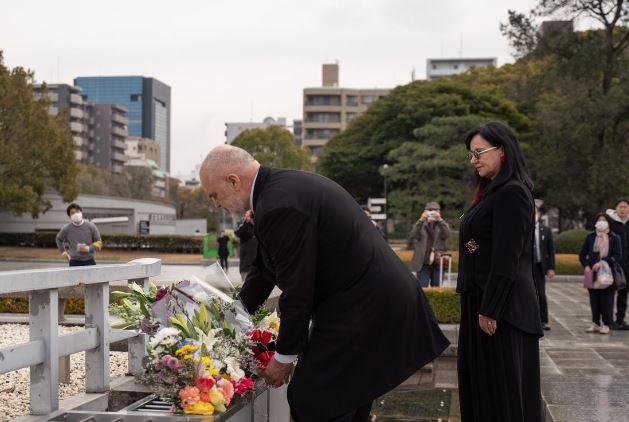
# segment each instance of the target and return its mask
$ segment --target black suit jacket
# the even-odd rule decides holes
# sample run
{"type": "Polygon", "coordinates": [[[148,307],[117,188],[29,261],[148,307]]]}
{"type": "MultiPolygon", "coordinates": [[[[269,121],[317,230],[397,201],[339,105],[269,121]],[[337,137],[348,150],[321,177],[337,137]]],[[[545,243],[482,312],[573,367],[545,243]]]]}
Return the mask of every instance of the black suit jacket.
{"type": "Polygon", "coordinates": [[[540,234],[540,240],[541,263],[542,271],[545,275],[548,270],[555,270],[556,266],[555,255],[555,250],[553,238],[552,231],[548,226],[542,225],[540,224],[539,228],[540,234]]]}
{"type": "Polygon", "coordinates": [[[447,347],[448,341],[441,332],[424,294],[414,277],[389,246],[361,208],[343,188],[327,178],[308,172],[273,169],[262,166],[256,180],[253,199],[254,227],[259,244],[258,269],[248,276],[240,294],[244,304],[251,312],[261,306],[275,285],[282,290],[279,305],[281,321],[277,349],[280,353],[301,355],[289,387],[291,403],[315,421],[322,421],[364,405],[399,384],[421,367],[435,358],[447,347]]]}
{"type": "Polygon", "coordinates": [[[236,236],[240,239],[239,258],[240,262],[239,267],[240,272],[251,272],[255,264],[257,253],[258,242],[254,234],[254,229],[252,224],[245,221],[242,221],[239,226],[235,231],[236,236]]]}
{"type": "Polygon", "coordinates": [[[477,203],[466,213],[461,225],[460,234],[460,265],[457,283],[457,291],[464,294],[474,289],[482,289],[483,297],[479,311],[483,315],[490,317],[499,321],[503,319],[523,331],[540,336],[543,334],[537,297],[533,277],[534,207],[531,192],[522,182],[510,181],[499,187],[477,203]],[[474,242],[478,248],[473,252],[468,247],[474,242]]]}

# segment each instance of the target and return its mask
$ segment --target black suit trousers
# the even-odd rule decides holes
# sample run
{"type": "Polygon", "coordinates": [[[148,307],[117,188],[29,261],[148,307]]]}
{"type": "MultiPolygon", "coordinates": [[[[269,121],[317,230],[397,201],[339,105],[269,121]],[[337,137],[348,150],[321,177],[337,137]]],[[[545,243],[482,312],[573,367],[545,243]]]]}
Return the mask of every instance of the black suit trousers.
{"type": "MultiPolygon", "coordinates": [[[[368,422],[373,402],[370,401],[369,403],[346,413],[332,417],[325,421],[320,420],[318,416],[315,418],[317,422],[368,422]]],[[[287,391],[287,397],[290,408],[291,418],[293,422],[316,422],[310,416],[309,414],[305,414],[298,409],[296,407],[292,398],[293,392],[290,385],[287,391]]]]}
{"type": "MultiPolygon", "coordinates": [[[[625,288],[617,291],[616,306],[616,321],[620,323],[624,322],[627,308],[628,296],[629,289],[625,288]]],[[[629,274],[629,265],[623,267],[625,274],[629,274]]]]}
{"type": "Polygon", "coordinates": [[[535,285],[540,309],[540,314],[542,323],[546,325],[549,321],[548,316],[548,309],[545,288],[546,281],[544,272],[541,263],[536,263],[533,270],[534,280],[535,285]]]}

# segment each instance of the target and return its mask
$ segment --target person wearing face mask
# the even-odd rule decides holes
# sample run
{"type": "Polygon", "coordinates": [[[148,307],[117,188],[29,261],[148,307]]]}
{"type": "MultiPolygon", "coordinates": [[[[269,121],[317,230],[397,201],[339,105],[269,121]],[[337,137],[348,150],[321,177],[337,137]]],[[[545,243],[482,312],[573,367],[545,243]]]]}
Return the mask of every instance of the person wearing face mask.
{"type": "Polygon", "coordinates": [[[440,211],[440,205],[436,202],[428,202],[425,207],[424,211],[411,230],[407,244],[407,248],[414,251],[411,263],[411,270],[417,273],[417,277],[419,284],[423,287],[433,286],[438,288],[439,282],[437,275],[440,254],[447,250],[447,243],[450,233],[449,226],[441,216],[440,211]]]}
{"type": "Polygon", "coordinates": [[[81,266],[96,265],[95,260],[95,254],[96,250],[101,250],[102,246],[101,236],[97,227],[92,223],[84,219],[82,213],[82,209],[77,203],[72,203],[67,208],[67,214],[71,221],[62,228],[58,233],[56,237],[57,246],[62,256],[68,260],[70,266],[81,266]]]}
{"type": "MultiPolygon", "coordinates": [[[[629,197],[621,197],[616,202],[615,209],[611,209],[607,210],[607,214],[611,219],[610,229],[621,238],[622,256],[620,263],[625,273],[629,275],[629,197]]],[[[625,319],[627,307],[627,298],[628,288],[617,290],[616,309],[616,319],[611,328],[617,330],[629,330],[629,325],[626,324],[625,319]]]]}
{"type": "MultiPolygon", "coordinates": [[[[58,233],[56,237],[56,244],[61,254],[69,263],[69,267],[96,265],[94,257],[96,250],[101,250],[102,246],[101,236],[96,226],[92,223],[84,219],[82,213],[82,208],[77,203],[71,203],[67,208],[67,214],[71,221],[62,228],[58,233]]],[[[65,299],[59,298],[59,321],[64,321],[65,299]]]]}
{"type": "MultiPolygon", "coordinates": [[[[596,216],[595,231],[587,236],[583,244],[579,257],[580,263],[584,268],[586,273],[594,271],[596,273],[601,269],[603,260],[612,266],[614,259],[617,263],[621,262],[622,254],[621,240],[617,235],[610,231],[611,218],[606,213],[601,213],[596,216]]],[[[601,334],[609,334],[611,325],[613,321],[613,311],[614,289],[613,285],[602,289],[589,288],[588,290],[592,314],[592,325],[585,331],[589,333],[599,332],[601,334]]]]}
{"type": "Polygon", "coordinates": [[[555,276],[555,249],[551,229],[542,222],[542,214],[541,209],[543,201],[535,199],[536,210],[535,214],[536,220],[534,236],[534,263],[533,274],[540,306],[540,311],[543,330],[550,330],[548,312],[548,308],[546,294],[545,290],[546,278],[550,280],[555,276]]]}

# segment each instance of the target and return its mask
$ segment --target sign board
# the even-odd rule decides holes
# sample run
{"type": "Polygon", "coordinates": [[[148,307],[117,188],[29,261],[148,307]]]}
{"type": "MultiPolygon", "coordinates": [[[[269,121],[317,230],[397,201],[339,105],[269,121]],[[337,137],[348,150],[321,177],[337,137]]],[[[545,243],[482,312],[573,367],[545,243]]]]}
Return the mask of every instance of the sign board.
{"type": "Polygon", "coordinates": [[[371,218],[374,220],[385,220],[386,218],[386,214],[372,214],[371,218]]]}
{"type": "Polygon", "coordinates": [[[146,220],[140,220],[139,223],[139,235],[149,235],[150,233],[150,221],[146,220]]]}
{"type": "Polygon", "coordinates": [[[368,198],[368,206],[377,205],[383,205],[387,203],[386,198],[368,198]]]}
{"type": "Polygon", "coordinates": [[[374,206],[368,206],[369,211],[373,213],[378,213],[382,212],[382,207],[378,205],[374,206]]]}

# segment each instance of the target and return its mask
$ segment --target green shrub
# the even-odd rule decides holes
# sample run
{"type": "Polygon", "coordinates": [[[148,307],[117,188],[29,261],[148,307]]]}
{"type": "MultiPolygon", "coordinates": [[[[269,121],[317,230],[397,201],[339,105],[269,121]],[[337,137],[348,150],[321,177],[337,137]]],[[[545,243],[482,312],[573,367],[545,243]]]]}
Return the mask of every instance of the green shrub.
{"type": "Polygon", "coordinates": [[[580,251],[586,237],[590,232],[582,229],[571,230],[565,231],[556,236],[554,240],[555,244],[556,253],[561,254],[578,254],[580,251]]]}
{"type": "MultiPolygon", "coordinates": [[[[7,298],[0,298],[0,313],[18,313],[29,314],[29,305],[28,298],[7,298]]],[[[76,314],[80,315],[84,314],[84,299],[69,299],[66,301],[65,314],[76,314]]]]}
{"type": "Polygon", "coordinates": [[[439,323],[446,323],[448,324],[459,323],[461,318],[460,305],[460,298],[454,288],[425,288],[424,292],[434,312],[439,323]]]}

